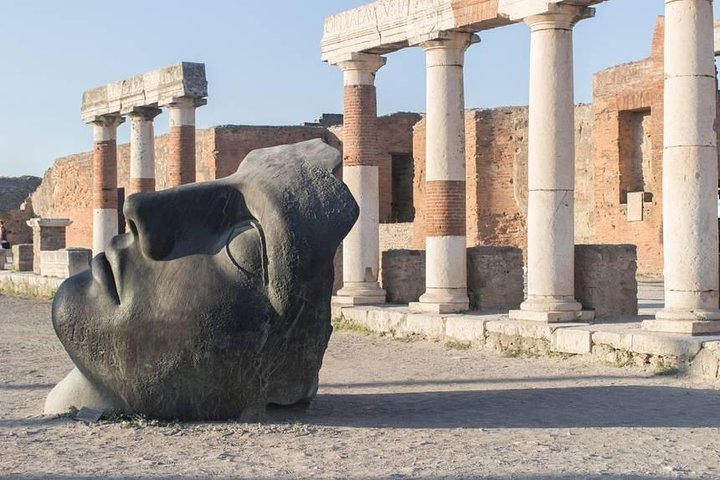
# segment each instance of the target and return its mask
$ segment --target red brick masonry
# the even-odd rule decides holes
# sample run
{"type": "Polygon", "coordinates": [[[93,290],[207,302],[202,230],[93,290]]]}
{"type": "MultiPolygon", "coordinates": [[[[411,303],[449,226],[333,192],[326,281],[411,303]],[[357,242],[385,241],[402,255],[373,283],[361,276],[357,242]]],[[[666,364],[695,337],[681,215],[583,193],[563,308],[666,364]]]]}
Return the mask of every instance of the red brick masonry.
{"type": "Polygon", "coordinates": [[[170,128],[168,173],[169,187],[173,187],[183,184],[194,183],[196,179],[195,140],[195,126],[184,125],[170,128]]]}
{"type": "Polygon", "coordinates": [[[127,195],[144,192],[155,192],[155,183],[156,183],[154,178],[129,178],[129,183],[127,191],[127,195]]]}
{"type": "Polygon", "coordinates": [[[426,185],[425,200],[425,232],[427,236],[466,236],[466,223],[465,181],[427,181],[426,185]]]}
{"type": "Polygon", "coordinates": [[[115,140],[108,140],[94,143],[93,166],[93,208],[108,209],[117,209],[117,149],[115,140]]]}
{"type": "Polygon", "coordinates": [[[377,134],[377,121],[376,88],[372,85],[350,85],[344,87],[344,116],[343,139],[343,166],[378,166],[379,158],[377,134]]]}

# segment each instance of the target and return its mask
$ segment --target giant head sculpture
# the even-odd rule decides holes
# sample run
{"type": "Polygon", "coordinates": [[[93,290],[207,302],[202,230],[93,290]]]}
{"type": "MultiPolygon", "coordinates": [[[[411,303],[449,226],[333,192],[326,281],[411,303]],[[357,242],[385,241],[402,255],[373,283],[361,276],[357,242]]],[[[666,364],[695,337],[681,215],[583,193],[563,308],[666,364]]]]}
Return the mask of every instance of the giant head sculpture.
{"type": "Polygon", "coordinates": [[[74,407],[115,408],[159,418],[200,419],[225,419],[243,416],[243,412],[270,404],[288,405],[313,399],[317,388],[319,371],[331,331],[330,310],[334,252],[357,218],[358,208],[346,186],[331,174],[339,165],[339,153],[318,139],[296,144],[253,151],[243,161],[235,174],[223,179],[128,197],[124,210],[129,232],[115,237],[105,252],[94,257],[90,270],[64,281],[55,297],[52,314],[55,331],[77,368],[49,394],[45,411],[51,413],[74,407]]]}

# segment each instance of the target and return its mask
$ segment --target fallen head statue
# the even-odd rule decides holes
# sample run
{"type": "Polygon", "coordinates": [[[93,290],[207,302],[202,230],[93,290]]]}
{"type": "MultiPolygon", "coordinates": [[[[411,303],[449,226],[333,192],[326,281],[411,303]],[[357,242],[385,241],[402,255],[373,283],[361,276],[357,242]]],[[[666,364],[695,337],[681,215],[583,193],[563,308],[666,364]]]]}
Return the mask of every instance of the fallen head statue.
{"type": "Polygon", "coordinates": [[[301,143],[252,151],[243,161],[235,174],[219,180],[130,196],[123,208],[129,232],[115,237],[105,252],[94,257],[90,270],[65,280],[56,294],[52,309],[53,327],[76,367],[47,397],[45,413],[58,413],[71,408],[117,409],[163,419],[225,419],[242,417],[244,413],[270,404],[289,405],[311,400],[317,391],[319,371],[332,328],[330,324],[330,299],[333,280],[333,259],[337,247],[357,219],[358,208],[347,187],[331,173],[339,164],[339,153],[318,139],[301,143]]]}

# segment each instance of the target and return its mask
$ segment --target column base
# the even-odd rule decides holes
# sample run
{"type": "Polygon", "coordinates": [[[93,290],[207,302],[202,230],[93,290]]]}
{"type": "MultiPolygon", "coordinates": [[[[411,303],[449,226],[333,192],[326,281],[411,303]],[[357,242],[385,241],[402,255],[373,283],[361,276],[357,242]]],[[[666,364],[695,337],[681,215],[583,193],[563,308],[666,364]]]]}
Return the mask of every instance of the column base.
{"type": "Polygon", "coordinates": [[[720,310],[670,310],[664,309],[657,312],[655,320],[646,320],[642,322],[642,329],[646,331],[692,335],[720,334],[720,310]]]}
{"type": "Polygon", "coordinates": [[[386,303],[386,292],[375,282],[369,282],[367,283],[357,283],[343,286],[332,299],[331,303],[334,305],[349,306],[381,304],[386,303]]]}
{"type": "Polygon", "coordinates": [[[469,310],[469,302],[466,289],[428,289],[420,298],[418,302],[413,302],[409,304],[410,311],[416,313],[430,313],[439,314],[464,312],[469,310]]]}
{"type": "Polygon", "coordinates": [[[564,311],[542,311],[520,310],[509,310],[509,318],[512,320],[532,321],[546,323],[560,323],[577,322],[586,323],[591,322],[594,318],[594,311],[590,310],[564,311]]]}
{"type": "Polygon", "coordinates": [[[519,310],[513,310],[509,311],[509,318],[515,320],[520,320],[533,321],[545,323],[588,322],[594,320],[594,311],[588,310],[582,310],[582,305],[571,296],[533,296],[526,299],[521,305],[519,310]]]}

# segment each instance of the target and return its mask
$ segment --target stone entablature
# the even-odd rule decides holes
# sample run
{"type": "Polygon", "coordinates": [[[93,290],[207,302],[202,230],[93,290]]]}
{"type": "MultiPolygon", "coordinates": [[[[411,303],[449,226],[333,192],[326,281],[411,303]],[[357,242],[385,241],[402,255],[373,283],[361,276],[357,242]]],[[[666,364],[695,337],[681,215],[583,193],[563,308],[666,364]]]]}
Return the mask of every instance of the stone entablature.
{"type": "Polygon", "coordinates": [[[130,79],[113,82],[104,86],[85,91],[83,95],[81,111],[82,120],[87,123],[92,122],[104,115],[125,115],[133,112],[136,108],[150,106],[156,107],[171,104],[179,98],[189,97],[200,99],[207,96],[207,83],[204,64],[200,63],[182,62],[174,65],[131,77],[130,79]]]}
{"type": "Polygon", "coordinates": [[[562,4],[588,6],[600,3],[604,0],[406,0],[378,0],[372,3],[326,17],[321,47],[323,61],[334,63],[341,61],[353,53],[385,54],[425,41],[440,38],[447,32],[453,31],[476,32],[503,26],[520,21],[526,16],[550,12],[562,4]]]}

